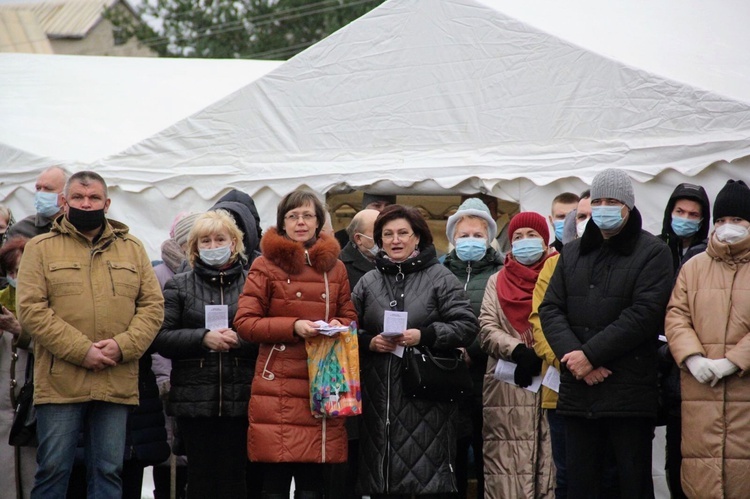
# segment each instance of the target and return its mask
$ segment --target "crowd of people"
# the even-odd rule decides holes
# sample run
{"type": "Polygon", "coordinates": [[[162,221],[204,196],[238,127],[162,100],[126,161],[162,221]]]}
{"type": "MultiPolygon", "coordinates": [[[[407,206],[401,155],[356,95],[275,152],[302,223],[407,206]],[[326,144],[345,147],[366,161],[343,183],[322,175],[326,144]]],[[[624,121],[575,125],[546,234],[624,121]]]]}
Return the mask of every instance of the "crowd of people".
{"type": "Polygon", "coordinates": [[[278,203],[275,226],[263,230],[252,197],[233,189],[205,212],[177,214],[155,263],[127,226],[106,216],[111,202],[105,179],[91,170],[70,174],[56,165],[40,173],[36,183],[35,213],[16,222],[10,210],[0,205],[0,383],[11,388],[0,396],[0,437],[7,441],[24,372],[33,372],[38,447],[0,445],[0,460],[10,471],[0,475],[2,495],[21,498],[140,497],[145,467],[154,466],[155,498],[288,498],[294,481],[294,496],[301,499],[348,498],[467,497],[471,472],[476,476],[476,498],[653,498],[652,442],[656,425],[666,425],[666,473],[672,498],[744,497],[750,489],[750,459],[743,445],[750,430],[745,372],[750,364],[750,190],[744,182],[730,179],[711,203],[703,187],[687,183],[677,186],[667,201],[660,235],[645,232],[630,178],[618,169],[603,170],[583,194],[563,193],[551,200],[550,214],[522,212],[512,216],[499,241],[497,215],[480,197],[466,197],[445,223],[449,252],[439,255],[429,225],[418,208],[397,204],[396,197],[365,193],[362,207],[345,230],[334,234],[326,208],[317,194],[300,189],[289,193],[278,203]],[[363,414],[351,417],[322,416],[311,411],[308,345],[338,340],[321,336],[321,323],[357,331],[363,414]],[[432,358],[434,352],[454,352],[474,387],[457,400],[425,398],[406,390],[404,351],[432,358]],[[392,332],[388,318],[399,314],[405,325],[392,332]]]}

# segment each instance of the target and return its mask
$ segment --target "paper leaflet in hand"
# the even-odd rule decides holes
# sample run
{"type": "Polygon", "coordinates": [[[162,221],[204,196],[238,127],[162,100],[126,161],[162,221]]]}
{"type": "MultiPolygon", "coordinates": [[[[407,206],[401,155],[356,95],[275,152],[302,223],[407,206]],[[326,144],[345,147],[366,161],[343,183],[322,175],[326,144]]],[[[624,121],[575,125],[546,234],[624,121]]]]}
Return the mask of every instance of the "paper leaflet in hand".
{"type": "Polygon", "coordinates": [[[310,406],[313,416],[340,417],[356,416],[362,413],[362,402],[359,369],[358,337],[356,323],[352,322],[350,326],[345,328],[336,338],[321,335],[306,339],[306,345],[310,393],[310,406]]]}
{"type": "Polygon", "coordinates": [[[319,332],[321,334],[328,336],[333,336],[341,332],[347,331],[349,328],[346,326],[332,326],[324,321],[320,320],[315,322],[316,328],[319,332]]]}

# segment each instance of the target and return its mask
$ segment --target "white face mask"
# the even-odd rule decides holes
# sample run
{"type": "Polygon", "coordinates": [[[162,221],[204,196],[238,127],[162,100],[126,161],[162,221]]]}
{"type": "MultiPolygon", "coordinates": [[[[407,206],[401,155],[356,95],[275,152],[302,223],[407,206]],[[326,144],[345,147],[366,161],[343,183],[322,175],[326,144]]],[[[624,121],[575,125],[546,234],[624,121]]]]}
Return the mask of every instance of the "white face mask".
{"type": "Polygon", "coordinates": [[[577,223],[576,227],[577,237],[580,239],[585,231],[586,226],[589,220],[589,218],[586,219],[581,221],[582,222],[577,223]]]}
{"type": "Polygon", "coordinates": [[[721,242],[732,244],[739,242],[748,236],[748,229],[742,226],[734,224],[724,224],[715,228],[715,232],[716,238],[721,242]]]}

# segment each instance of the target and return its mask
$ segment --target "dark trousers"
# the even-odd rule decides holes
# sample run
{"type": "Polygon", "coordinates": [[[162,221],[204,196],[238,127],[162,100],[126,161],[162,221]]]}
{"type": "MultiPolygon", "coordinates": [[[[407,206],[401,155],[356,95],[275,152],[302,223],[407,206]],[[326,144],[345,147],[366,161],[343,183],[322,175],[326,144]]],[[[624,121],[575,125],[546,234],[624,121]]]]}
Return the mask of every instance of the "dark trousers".
{"type": "MultiPolygon", "coordinates": [[[[142,462],[137,460],[126,460],[123,464],[123,468],[121,473],[122,485],[122,499],[141,499],[142,493],[143,472],[146,465],[142,462]]],[[[87,492],[87,483],[86,468],[84,464],[77,464],[73,466],[66,495],[66,499],[86,499],[88,495],[87,492]]]]}
{"type": "Polygon", "coordinates": [[[671,499],[687,499],[681,484],[681,464],[682,460],[681,447],[681,416],[668,415],[666,427],[666,462],[665,467],[668,486],[671,494],[671,499]]]}
{"type": "Polygon", "coordinates": [[[555,499],[567,499],[566,451],[566,434],[565,417],[558,414],[556,409],[547,409],[547,417],[549,425],[552,455],[556,470],[555,499]]]}
{"type": "MultiPolygon", "coordinates": [[[[154,499],[170,499],[171,495],[171,469],[169,465],[153,466],[154,499]]],[[[176,486],[176,499],[186,499],[187,477],[187,466],[181,465],[176,467],[175,488],[176,486]]]]}
{"type": "Polygon", "coordinates": [[[187,498],[192,499],[219,498],[247,498],[246,471],[248,466],[247,449],[247,431],[248,421],[246,417],[178,418],[177,422],[183,439],[188,460],[188,481],[187,498]]]}
{"type": "Polygon", "coordinates": [[[359,461],[358,457],[359,439],[350,439],[348,442],[348,461],[345,463],[334,463],[329,466],[330,473],[327,486],[328,493],[325,499],[351,499],[356,497],[355,488],[357,478],[359,461]]]}
{"type": "Polygon", "coordinates": [[[260,468],[263,474],[263,495],[277,497],[288,496],[293,478],[295,483],[295,492],[297,496],[303,495],[307,497],[320,496],[327,494],[326,483],[330,476],[331,464],[301,463],[262,463],[260,468]]]}
{"type": "Polygon", "coordinates": [[[617,470],[621,499],[645,499],[654,498],[653,484],[651,471],[652,455],[653,420],[648,418],[612,418],[590,419],[575,417],[567,417],[565,422],[566,430],[568,495],[577,499],[596,499],[604,497],[603,492],[609,484],[605,483],[608,445],[617,470]]]}
{"type": "Polygon", "coordinates": [[[474,469],[477,482],[477,490],[476,499],[482,499],[484,495],[483,452],[483,444],[482,429],[483,421],[482,408],[481,404],[472,404],[468,411],[471,423],[471,434],[457,440],[456,475],[458,494],[459,499],[465,499],[467,495],[469,472],[468,460],[470,448],[474,462],[474,469]]]}

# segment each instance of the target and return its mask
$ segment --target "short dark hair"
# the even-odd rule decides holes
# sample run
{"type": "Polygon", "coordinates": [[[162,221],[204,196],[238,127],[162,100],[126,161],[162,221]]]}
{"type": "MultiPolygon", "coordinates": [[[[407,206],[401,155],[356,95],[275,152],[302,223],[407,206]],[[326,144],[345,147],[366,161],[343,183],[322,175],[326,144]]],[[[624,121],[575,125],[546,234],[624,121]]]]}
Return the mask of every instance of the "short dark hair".
{"type": "Polygon", "coordinates": [[[376,219],[375,223],[373,236],[377,245],[382,247],[382,234],[383,226],[391,221],[399,219],[405,219],[410,225],[415,235],[419,237],[419,243],[418,247],[420,251],[433,244],[433,238],[431,232],[427,223],[421,212],[415,208],[398,204],[394,204],[385,208],[376,219]]]}
{"type": "Polygon", "coordinates": [[[72,183],[77,182],[84,186],[88,186],[92,181],[100,183],[104,189],[105,198],[108,197],[108,188],[104,179],[98,173],[91,171],[81,171],[75,173],[68,178],[64,188],[64,194],[67,199],[70,187],[72,183]]]}
{"type": "Polygon", "coordinates": [[[17,259],[24,251],[28,238],[21,236],[13,236],[0,248],[0,271],[3,275],[7,275],[9,271],[15,267],[17,259]]]}
{"type": "Polygon", "coordinates": [[[286,235],[285,229],[284,218],[288,212],[292,210],[308,204],[312,204],[314,208],[318,226],[315,231],[315,237],[318,237],[321,230],[325,222],[325,207],[315,194],[309,191],[301,190],[296,190],[287,194],[280,202],[277,209],[277,230],[280,235],[286,235]]]}
{"type": "Polygon", "coordinates": [[[591,193],[590,189],[587,189],[581,193],[579,197],[579,201],[582,199],[587,199],[591,197],[591,193]]]}
{"type": "Polygon", "coordinates": [[[556,203],[565,204],[571,204],[578,203],[580,199],[578,195],[570,192],[563,192],[555,197],[552,202],[553,207],[556,203]]]}

